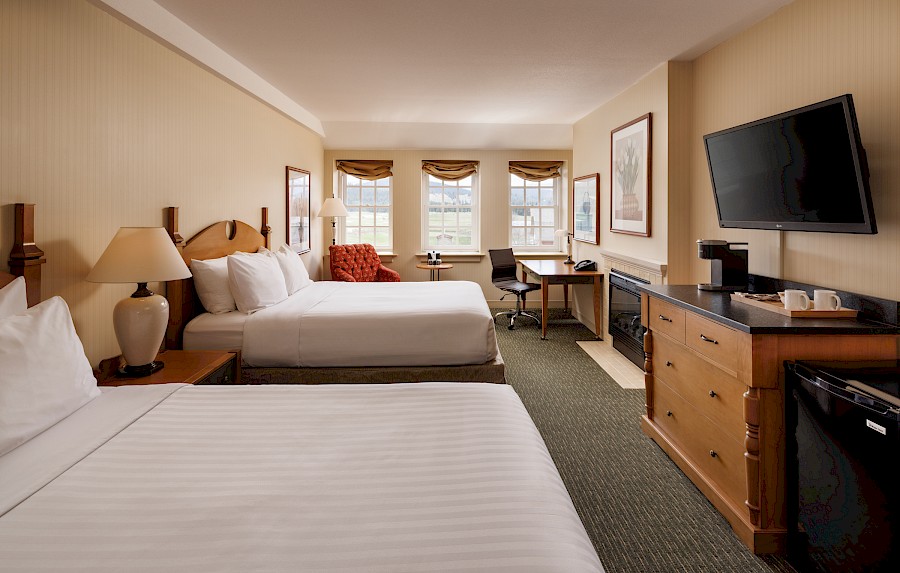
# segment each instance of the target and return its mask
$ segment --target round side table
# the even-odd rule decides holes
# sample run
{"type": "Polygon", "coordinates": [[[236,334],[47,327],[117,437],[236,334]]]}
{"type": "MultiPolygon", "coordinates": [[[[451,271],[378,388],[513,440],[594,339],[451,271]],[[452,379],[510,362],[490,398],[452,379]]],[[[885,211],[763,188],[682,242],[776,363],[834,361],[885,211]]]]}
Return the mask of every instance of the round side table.
{"type": "Polygon", "coordinates": [[[415,268],[426,270],[430,270],[431,274],[430,281],[440,281],[440,271],[443,270],[452,269],[453,265],[449,263],[443,263],[439,265],[431,265],[424,263],[418,263],[415,268]]]}

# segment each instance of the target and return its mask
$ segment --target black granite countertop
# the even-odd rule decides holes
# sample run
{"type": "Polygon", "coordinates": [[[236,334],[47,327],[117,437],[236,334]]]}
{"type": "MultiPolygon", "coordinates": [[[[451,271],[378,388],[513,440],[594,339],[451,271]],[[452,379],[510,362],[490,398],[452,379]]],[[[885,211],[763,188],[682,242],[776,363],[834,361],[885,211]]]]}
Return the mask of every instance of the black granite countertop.
{"type": "Polygon", "coordinates": [[[699,291],[696,285],[641,285],[641,290],[668,302],[740,331],[756,334],[900,334],[900,327],[878,322],[855,319],[793,318],[731,300],[728,292],[699,291]]]}

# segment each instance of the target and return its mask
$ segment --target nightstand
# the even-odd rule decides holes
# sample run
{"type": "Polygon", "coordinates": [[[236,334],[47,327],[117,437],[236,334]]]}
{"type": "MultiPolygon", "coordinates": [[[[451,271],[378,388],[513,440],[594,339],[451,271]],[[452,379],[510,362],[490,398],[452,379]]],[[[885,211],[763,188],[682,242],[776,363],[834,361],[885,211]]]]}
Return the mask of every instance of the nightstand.
{"type": "Polygon", "coordinates": [[[241,375],[240,352],[167,350],[161,352],[156,359],[165,363],[164,368],[146,377],[134,378],[117,376],[115,372],[120,366],[121,356],[104,360],[100,362],[99,372],[95,371],[99,386],[113,386],[176,383],[199,384],[239,384],[241,375]]]}

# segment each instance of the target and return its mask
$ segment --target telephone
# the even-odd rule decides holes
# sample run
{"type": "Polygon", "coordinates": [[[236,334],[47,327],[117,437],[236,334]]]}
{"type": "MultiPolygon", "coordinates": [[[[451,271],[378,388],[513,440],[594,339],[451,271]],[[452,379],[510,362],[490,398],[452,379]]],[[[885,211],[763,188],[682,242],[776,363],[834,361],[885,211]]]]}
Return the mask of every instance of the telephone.
{"type": "Polygon", "coordinates": [[[577,271],[597,271],[597,265],[595,261],[589,260],[582,260],[575,265],[574,270],[577,271]]]}

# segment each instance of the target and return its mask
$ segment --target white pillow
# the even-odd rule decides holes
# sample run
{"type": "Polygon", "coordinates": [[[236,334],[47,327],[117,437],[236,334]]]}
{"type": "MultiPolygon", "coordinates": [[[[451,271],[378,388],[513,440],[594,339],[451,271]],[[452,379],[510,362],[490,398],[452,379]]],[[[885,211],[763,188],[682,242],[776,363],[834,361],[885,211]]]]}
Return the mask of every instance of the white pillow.
{"type": "Polygon", "coordinates": [[[76,332],[66,303],[59,297],[54,297],[19,314],[0,321],[0,455],[13,449],[61,420],[100,394],[92,370],[76,332]]]}
{"type": "Polygon", "coordinates": [[[274,257],[265,254],[237,255],[227,256],[228,282],[238,310],[244,313],[248,314],[275,304],[284,300],[288,297],[284,276],[277,261],[274,257]]]}
{"type": "Polygon", "coordinates": [[[290,295],[312,284],[312,281],[305,266],[298,254],[284,243],[280,248],[274,252],[275,257],[284,275],[288,294],[290,295]]]}
{"type": "Polygon", "coordinates": [[[191,271],[193,275],[195,288],[203,306],[209,312],[213,314],[220,314],[236,310],[236,303],[229,287],[228,278],[227,256],[215,259],[201,260],[191,260],[191,271]]]}
{"type": "Polygon", "coordinates": [[[22,277],[18,277],[1,289],[0,290],[0,319],[18,314],[27,310],[27,296],[25,279],[22,277]]]}

